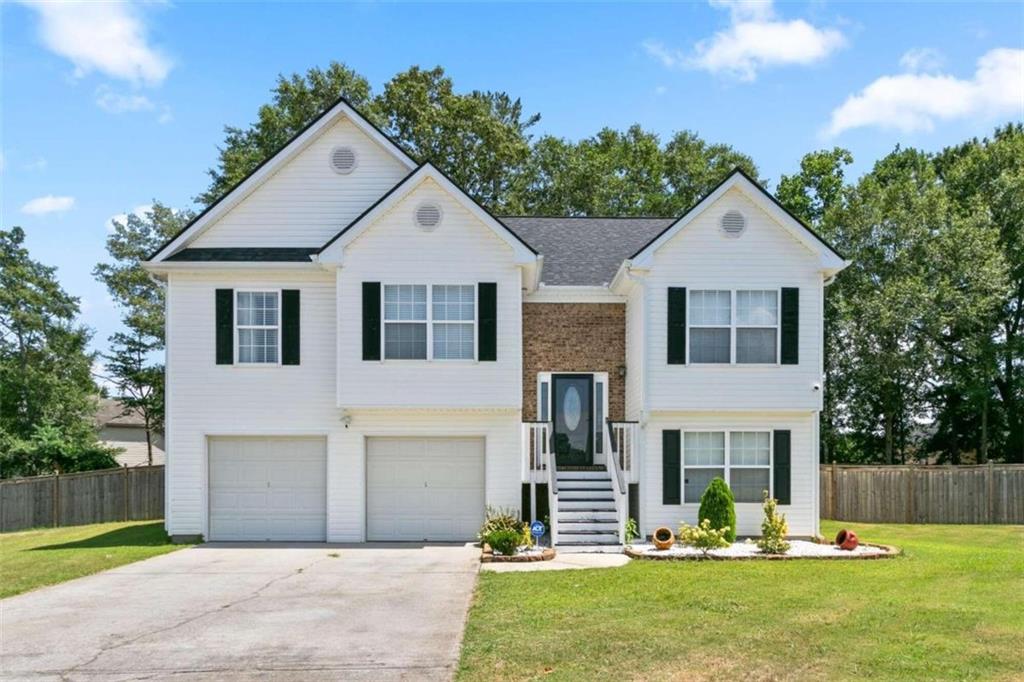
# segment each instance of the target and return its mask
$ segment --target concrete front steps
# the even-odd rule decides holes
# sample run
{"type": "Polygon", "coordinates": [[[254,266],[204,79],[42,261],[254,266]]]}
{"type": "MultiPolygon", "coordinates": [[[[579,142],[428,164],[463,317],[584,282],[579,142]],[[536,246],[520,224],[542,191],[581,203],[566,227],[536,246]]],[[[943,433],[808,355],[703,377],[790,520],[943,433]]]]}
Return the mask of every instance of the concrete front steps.
{"type": "Polygon", "coordinates": [[[557,472],[558,489],[557,502],[558,531],[555,540],[556,549],[561,552],[622,552],[622,546],[618,533],[614,494],[610,475],[603,468],[578,471],[562,470],[557,472]]]}

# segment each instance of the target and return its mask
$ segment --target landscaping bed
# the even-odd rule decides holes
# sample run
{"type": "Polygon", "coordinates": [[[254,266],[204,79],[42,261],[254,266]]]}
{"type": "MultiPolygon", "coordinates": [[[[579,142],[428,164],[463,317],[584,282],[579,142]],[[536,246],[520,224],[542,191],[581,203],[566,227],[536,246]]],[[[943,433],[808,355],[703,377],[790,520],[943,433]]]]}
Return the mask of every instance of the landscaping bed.
{"type": "Polygon", "coordinates": [[[481,558],[481,563],[520,562],[546,561],[555,558],[555,549],[548,547],[540,547],[538,546],[517,548],[516,553],[509,555],[494,552],[490,545],[484,543],[481,558]]]}
{"type": "Polygon", "coordinates": [[[664,550],[659,550],[652,544],[635,544],[627,547],[624,552],[633,559],[670,560],[785,560],[818,559],[839,560],[891,558],[900,554],[899,548],[886,545],[862,543],[853,550],[844,550],[834,545],[803,540],[789,540],[790,548],[785,554],[769,554],[762,552],[753,541],[731,543],[728,547],[712,549],[706,553],[694,547],[676,545],[664,550]]]}

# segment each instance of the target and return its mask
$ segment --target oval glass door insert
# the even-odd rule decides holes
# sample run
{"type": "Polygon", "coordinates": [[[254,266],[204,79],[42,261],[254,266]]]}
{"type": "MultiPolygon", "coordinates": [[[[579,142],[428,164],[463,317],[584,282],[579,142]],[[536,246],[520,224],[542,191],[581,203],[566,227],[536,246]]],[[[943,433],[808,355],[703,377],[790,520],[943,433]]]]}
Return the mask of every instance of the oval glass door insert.
{"type": "Polygon", "coordinates": [[[581,416],[582,405],[580,395],[576,386],[569,386],[566,390],[563,403],[563,416],[566,427],[570,431],[575,431],[579,424],[581,416]]]}

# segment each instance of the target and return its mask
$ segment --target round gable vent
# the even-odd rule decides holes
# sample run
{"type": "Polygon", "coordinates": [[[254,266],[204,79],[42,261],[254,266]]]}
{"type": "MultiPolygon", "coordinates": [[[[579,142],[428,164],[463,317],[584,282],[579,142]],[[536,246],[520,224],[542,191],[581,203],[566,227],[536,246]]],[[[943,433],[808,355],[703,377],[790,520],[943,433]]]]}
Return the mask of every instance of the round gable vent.
{"type": "Polygon", "coordinates": [[[355,151],[352,147],[346,146],[339,146],[332,149],[330,155],[330,165],[335,172],[341,174],[349,174],[357,167],[357,156],[355,151]]]}
{"type": "Polygon", "coordinates": [[[746,225],[746,220],[741,212],[734,210],[729,210],[723,216],[720,224],[722,232],[729,237],[737,238],[745,231],[746,225]]]}
{"type": "Polygon", "coordinates": [[[425,230],[433,230],[439,225],[442,219],[442,210],[437,204],[431,203],[423,203],[416,208],[414,216],[417,226],[425,230]]]}

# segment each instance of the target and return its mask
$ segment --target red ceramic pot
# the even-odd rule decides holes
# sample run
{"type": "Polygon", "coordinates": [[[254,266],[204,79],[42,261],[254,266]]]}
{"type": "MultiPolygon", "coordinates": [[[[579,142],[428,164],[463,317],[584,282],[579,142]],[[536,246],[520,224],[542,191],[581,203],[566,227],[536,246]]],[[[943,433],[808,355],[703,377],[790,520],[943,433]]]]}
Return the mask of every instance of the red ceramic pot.
{"type": "Polygon", "coordinates": [[[840,549],[847,550],[854,550],[859,544],[859,540],[856,534],[852,531],[841,529],[835,539],[835,543],[840,549]]]}

